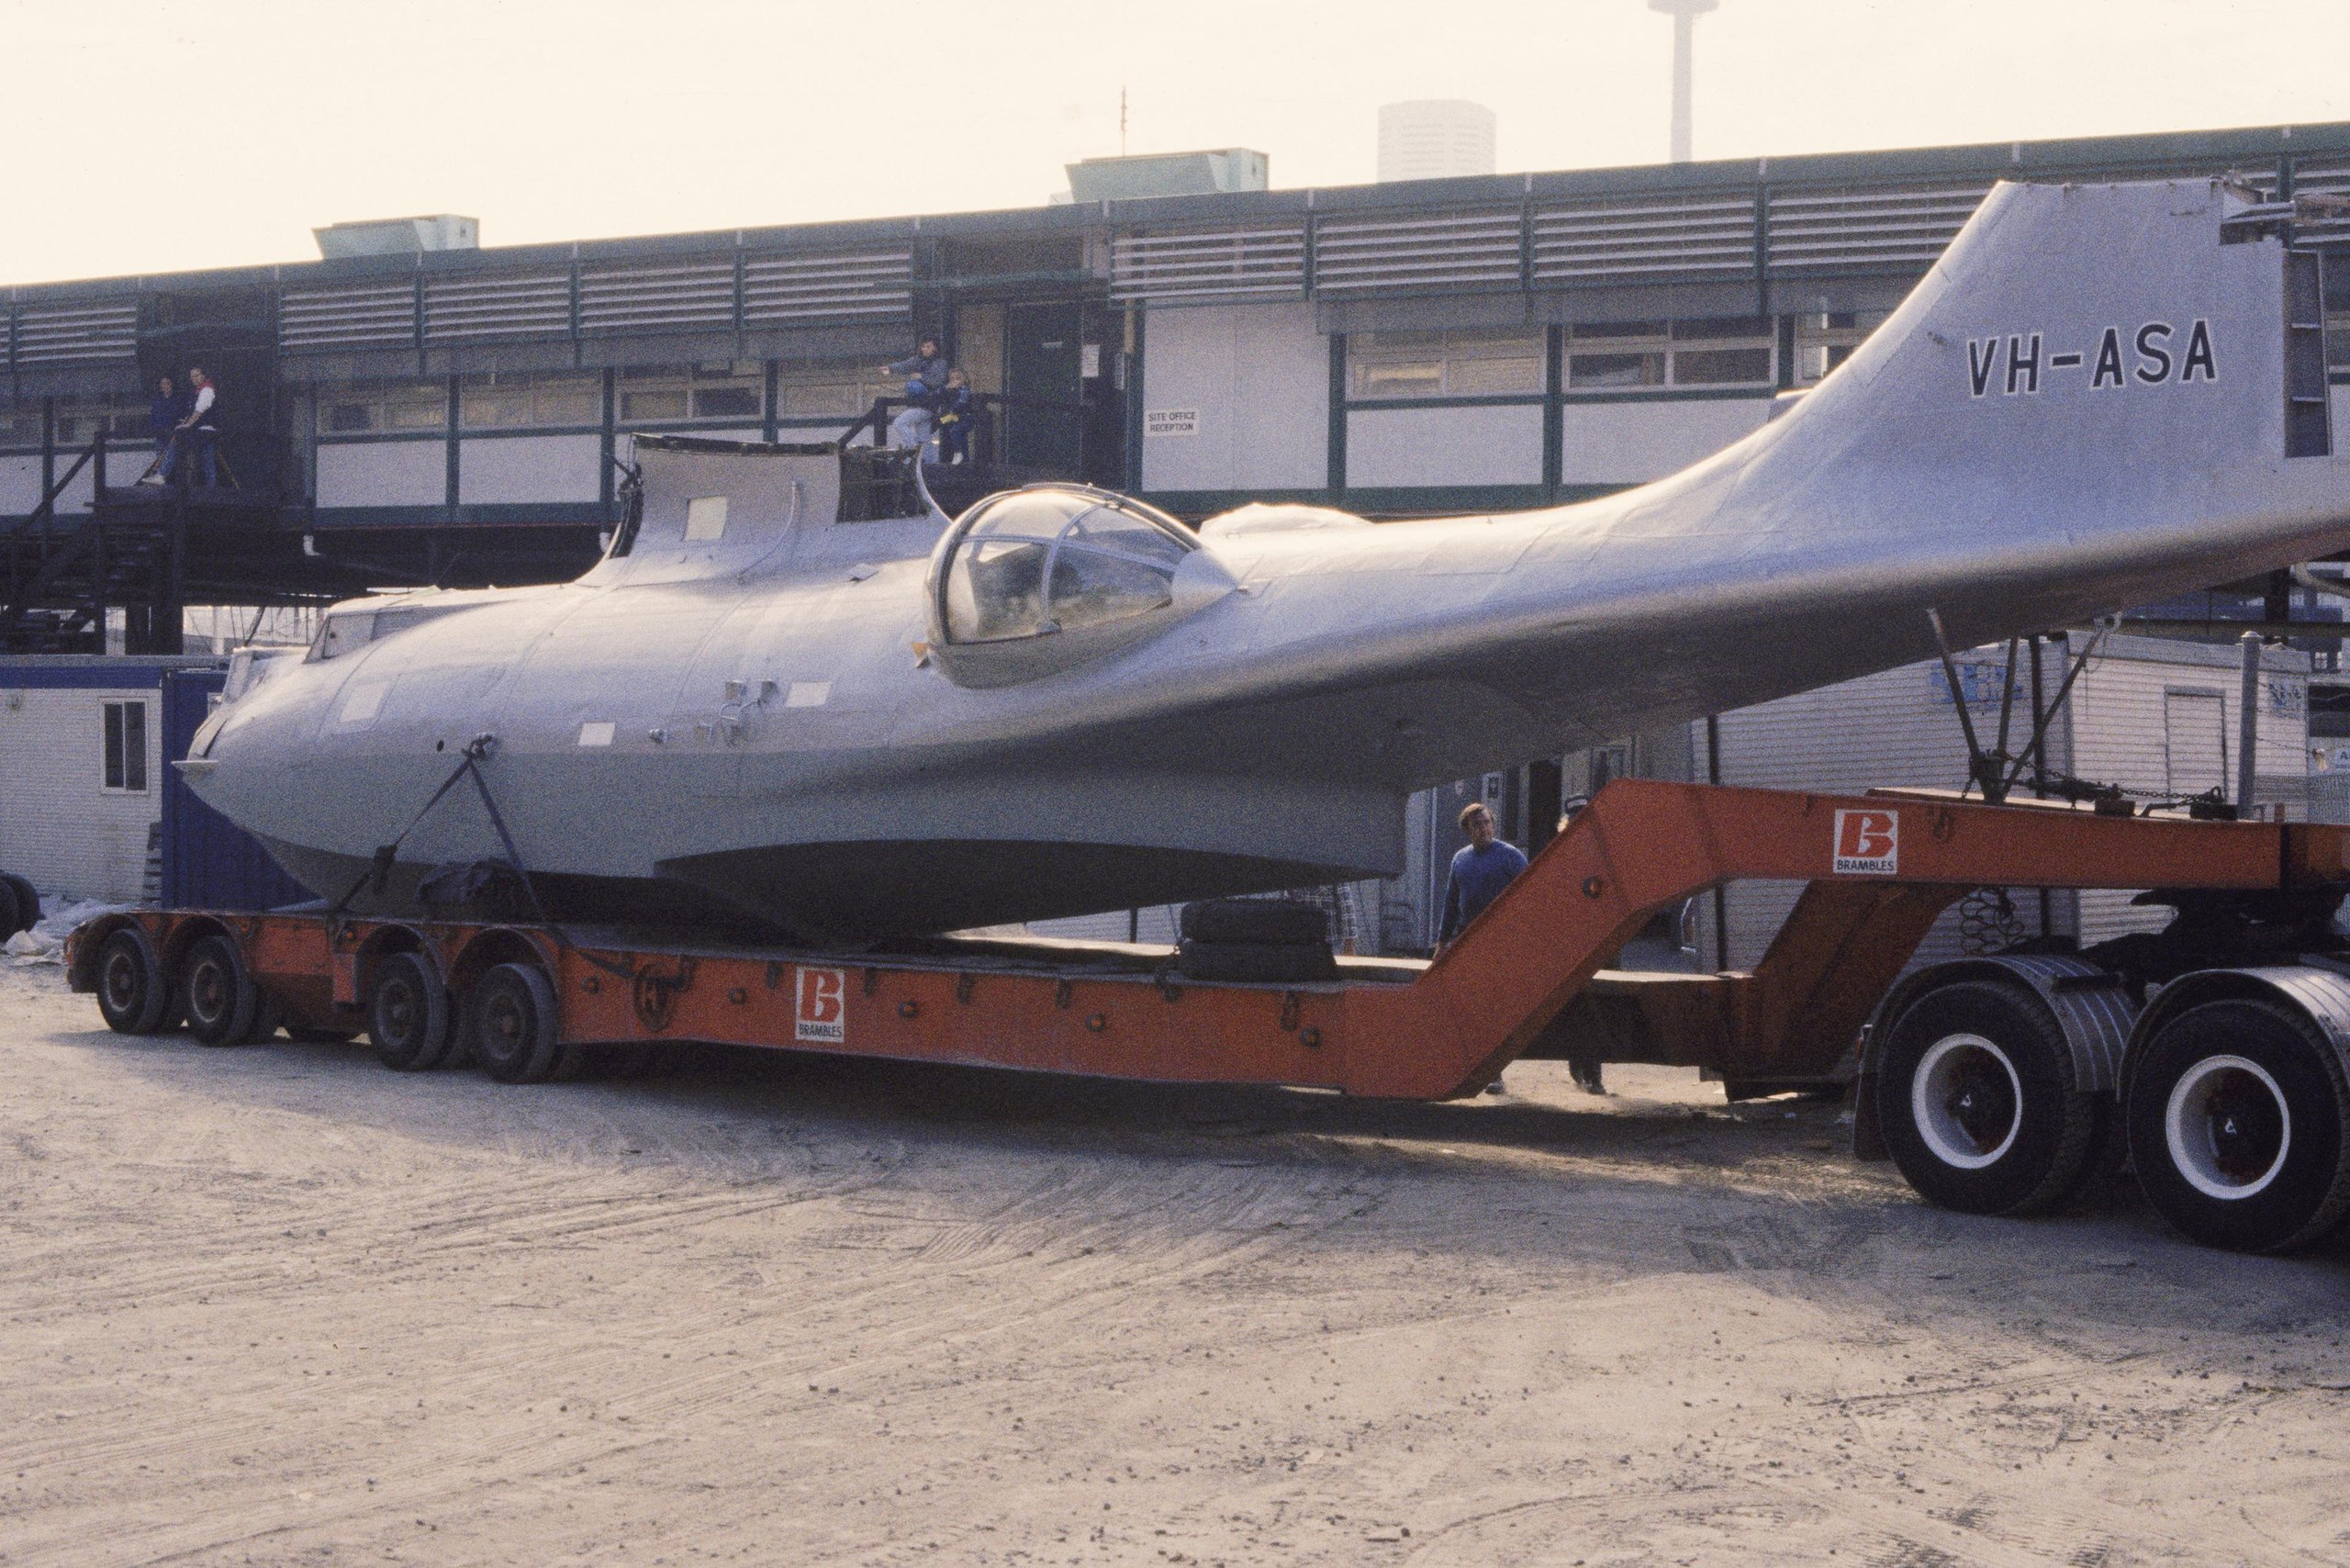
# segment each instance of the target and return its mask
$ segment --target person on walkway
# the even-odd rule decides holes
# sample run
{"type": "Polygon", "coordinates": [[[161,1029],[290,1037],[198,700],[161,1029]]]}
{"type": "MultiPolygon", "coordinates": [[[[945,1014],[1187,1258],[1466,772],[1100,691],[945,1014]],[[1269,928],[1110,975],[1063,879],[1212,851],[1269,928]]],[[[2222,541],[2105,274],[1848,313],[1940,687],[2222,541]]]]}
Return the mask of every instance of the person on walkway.
{"type": "Polygon", "coordinates": [[[139,483],[161,485],[166,481],[172,465],[173,442],[178,423],[187,413],[191,401],[178,390],[172,376],[165,375],[159,377],[156,393],[151,398],[148,426],[155,454],[139,483]]]}
{"type": "Polygon", "coordinates": [[[882,367],[885,374],[908,376],[903,390],[907,403],[890,421],[888,444],[895,448],[923,448],[930,439],[934,419],[934,404],[946,386],[949,371],[934,337],[920,339],[917,353],[882,367]]]}
{"type": "MultiPolygon", "coordinates": [[[[208,488],[218,487],[218,424],[215,410],[218,398],[217,387],[199,366],[191,366],[187,375],[194,396],[185,417],[177,422],[176,431],[192,442],[202,484],[208,488]]],[[[168,480],[170,465],[167,461],[164,476],[168,480]]]]}
{"type": "Polygon", "coordinates": [[[946,384],[935,407],[941,464],[967,464],[969,460],[972,426],[976,411],[974,397],[964,371],[958,367],[948,370],[946,384]]]}

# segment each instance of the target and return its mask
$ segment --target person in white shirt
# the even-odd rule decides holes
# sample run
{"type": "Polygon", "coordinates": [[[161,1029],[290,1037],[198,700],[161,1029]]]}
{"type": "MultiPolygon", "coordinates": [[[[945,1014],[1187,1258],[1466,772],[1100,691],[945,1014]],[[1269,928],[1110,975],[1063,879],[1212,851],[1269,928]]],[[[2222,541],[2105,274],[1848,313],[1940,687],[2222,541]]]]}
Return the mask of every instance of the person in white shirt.
{"type": "MultiPolygon", "coordinates": [[[[201,482],[207,487],[218,486],[218,427],[216,419],[217,387],[201,368],[191,366],[187,375],[195,394],[189,410],[177,428],[186,434],[194,449],[201,482]]],[[[168,481],[172,462],[168,455],[161,476],[168,481]]]]}

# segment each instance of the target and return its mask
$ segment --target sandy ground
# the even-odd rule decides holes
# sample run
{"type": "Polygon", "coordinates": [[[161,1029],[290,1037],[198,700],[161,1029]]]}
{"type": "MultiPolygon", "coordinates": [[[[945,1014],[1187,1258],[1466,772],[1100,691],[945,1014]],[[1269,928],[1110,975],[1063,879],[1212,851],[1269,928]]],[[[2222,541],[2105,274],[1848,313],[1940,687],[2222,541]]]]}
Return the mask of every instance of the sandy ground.
{"type": "Polygon", "coordinates": [[[2350,1562],[2350,1271],[2343,1255],[2249,1261],[2189,1248],[2123,1192],[2053,1222],[1975,1221],[1922,1207],[1889,1171],[1840,1153],[1833,1108],[1721,1104],[1684,1074],[1622,1070],[1617,1098],[1583,1098],[1550,1065],[1514,1068],[1509,1099],[1406,1107],[1282,1092],[1181,1092],[863,1063],[704,1052],[655,1081],[509,1090],[469,1073],[395,1076],[357,1047],[273,1046],[223,1051],[108,1035],[51,968],[0,968],[0,1563],[1530,1563],[2192,1564],[2350,1562]]]}

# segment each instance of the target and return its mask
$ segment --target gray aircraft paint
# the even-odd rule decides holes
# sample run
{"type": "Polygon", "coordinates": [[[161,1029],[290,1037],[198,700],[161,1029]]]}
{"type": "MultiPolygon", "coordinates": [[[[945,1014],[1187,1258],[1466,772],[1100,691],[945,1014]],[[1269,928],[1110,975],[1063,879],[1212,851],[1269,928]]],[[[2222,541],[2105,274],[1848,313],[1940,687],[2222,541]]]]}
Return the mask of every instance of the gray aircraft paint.
{"type": "MultiPolygon", "coordinates": [[[[1606,498],[1529,513],[1348,528],[1326,513],[1261,507],[1205,529],[1168,607],[1102,640],[1048,633],[1019,645],[944,646],[928,585],[944,519],[838,522],[838,460],[803,452],[715,453],[640,442],[644,505],[635,545],[569,586],[404,596],[338,608],[332,619],[373,611],[375,635],[331,658],[278,662],[199,737],[190,782],[313,886],[339,893],[431,794],[475,734],[497,736],[483,773],[557,913],[686,914],[723,906],[805,936],[851,940],[1396,871],[1408,792],[1628,731],[1729,709],[1908,662],[1930,652],[1930,605],[1961,645],[2056,624],[2350,546],[2350,463],[2284,456],[2283,246],[2272,236],[2223,243],[2222,220],[2243,202],[2219,183],[1998,187],[1908,300],[1851,359],[1782,417],[1678,476],[1606,498]]],[[[378,907],[405,908],[423,870],[500,853],[471,790],[449,798],[407,840],[378,907]]]]}

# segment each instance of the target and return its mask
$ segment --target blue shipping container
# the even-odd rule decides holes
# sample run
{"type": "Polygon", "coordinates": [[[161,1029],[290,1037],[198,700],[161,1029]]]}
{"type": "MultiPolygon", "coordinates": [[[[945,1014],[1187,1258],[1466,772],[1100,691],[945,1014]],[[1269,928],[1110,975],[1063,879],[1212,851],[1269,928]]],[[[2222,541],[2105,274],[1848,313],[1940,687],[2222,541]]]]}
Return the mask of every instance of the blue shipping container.
{"type": "Polygon", "coordinates": [[[223,689],[227,672],[216,669],[166,671],[162,687],[162,736],[164,759],[161,823],[161,902],[164,907],[263,911],[309,902],[319,896],[286,875],[256,840],[202,802],[170,762],[186,757],[195,734],[210,711],[214,697],[223,689]]]}

